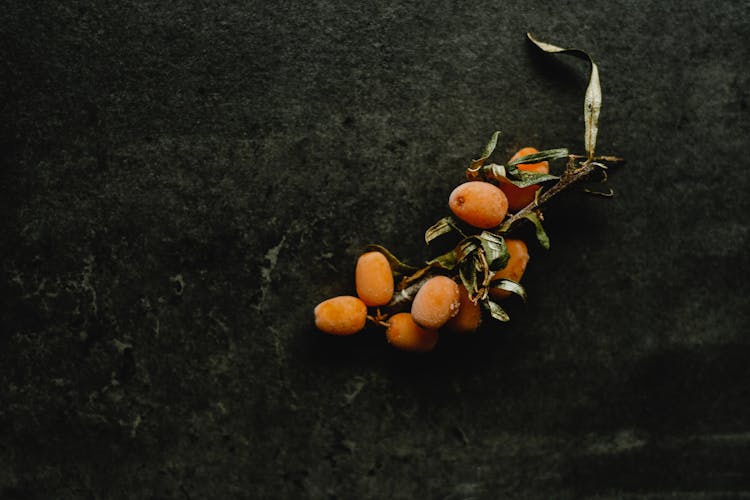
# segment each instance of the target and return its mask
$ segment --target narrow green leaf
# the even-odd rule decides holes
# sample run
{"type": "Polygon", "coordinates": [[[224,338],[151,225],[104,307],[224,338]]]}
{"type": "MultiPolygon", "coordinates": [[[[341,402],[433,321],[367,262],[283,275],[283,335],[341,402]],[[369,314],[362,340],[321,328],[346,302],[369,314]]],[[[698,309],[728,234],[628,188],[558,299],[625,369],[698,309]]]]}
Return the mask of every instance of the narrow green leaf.
{"type": "Polygon", "coordinates": [[[508,291],[513,293],[521,297],[525,303],[527,296],[524,287],[517,282],[507,279],[499,279],[501,280],[492,281],[490,284],[490,288],[508,291]]]}
{"type": "Polygon", "coordinates": [[[474,251],[481,246],[481,242],[477,236],[471,236],[459,242],[455,249],[456,255],[459,262],[465,259],[474,251]]]}
{"type": "Polygon", "coordinates": [[[417,270],[419,268],[401,262],[399,259],[383,246],[375,244],[369,244],[364,248],[368,251],[377,251],[381,253],[385,256],[389,263],[393,272],[396,274],[408,274],[417,270]]]}
{"type": "Polygon", "coordinates": [[[457,266],[458,261],[455,249],[450,251],[435,258],[427,262],[428,266],[432,267],[436,267],[448,270],[452,270],[457,266]]]}
{"type": "Polygon", "coordinates": [[[459,276],[468,293],[469,297],[473,297],[477,289],[477,272],[475,262],[475,257],[463,259],[459,264],[459,276]]]}
{"type": "Polygon", "coordinates": [[[487,144],[480,158],[472,161],[470,168],[472,170],[478,170],[495,150],[500,132],[496,130],[493,134],[491,138],[487,144]]]}
{"type": "Polygon", "coordinates": [[[538,163],[544,161],[551,161],[563,158],[567,158],[569,154],[569,150],[565,148],[559,148],[557,149],[544,150],[536,153],[522,156],[508,162],[508,166],[515,166],[521,164],[529,164],[538,163]]]}
{"type": "Polygon", "coordinates": [[[546,249],[550,249],[550,240],[543,227],[540,219],[538,215],[534,212],[530,212],[522,216],[534,224],[536,231],[536,236],[541,246],[546,249]]]}
{"type": "Polygon", "coordinates": [[[598,122],[602,104],[602,95],[598,68],[589,54],[582,50],[576,49],[563,48],[550,44],[535,39],[531,33],[527,33],[527,36],[530,41],[543,51],[549,53],[560,53],[569,54],[588,61],[591,65],[591,72],[589,82],[584,99],[584,109],[585,135],[584,139],[586,151],[590,160],[594,155],[598,130],[598,122]]]}
{"type": "Polygon", "coordinates": [[[531,185],[541,184],[553,180],[560,180],[559,176],[548,174],[533,172],[519,170],[517,174],[518,179],[507,178],[508,182],[509,182],[520,188],[527,187],[531,185]]]}
{"type": "Polygon", "coordinates": [[[492,271],[496,271],[505,267],[509,258],[508,250],[503,237],[487,231],[483,231],[479,236],[483,250],[484,250],[489,269],[492,271]]]}
{"type": "Polygon", "coordinates": [[[483,303],[484,307],[488,310],[493,318],[503,322],[506,322],[510,320],[510,318],[506,311],[498,304],[490,300],[484,300],[483,303]]]}
{"type": "Polygon", "coordinates": [[[417,282],[419,280],[429,272],[433,267],[428,265],[403,278],[396,287],[399,292],[403,290],[413,283],[417,282]]]}
{"type": "Polygon", "coordinates": [[[425,242],[429,244],[432,240],[457,229],[454,221],[452,217],[448,216],[439,220],[432,226],[426,230],[425,235],[425,242]]]}

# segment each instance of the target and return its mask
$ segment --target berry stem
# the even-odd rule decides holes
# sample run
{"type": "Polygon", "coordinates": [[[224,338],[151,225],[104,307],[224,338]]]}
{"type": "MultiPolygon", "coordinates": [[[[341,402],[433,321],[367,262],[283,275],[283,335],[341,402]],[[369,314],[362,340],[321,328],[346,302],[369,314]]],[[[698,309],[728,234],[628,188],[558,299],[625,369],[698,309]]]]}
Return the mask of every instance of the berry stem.
{"type": "Polygon", "coordinates": [[[516,222],[524,218],[527,214],[538,211],[539,206],[547,202],[553,197],[576,183],[586,178],[594,172],[598,170],[606,172],[606,165],[600,162],[620,162],[625,161],[621,158],[610,156],[603,156],[587,159],[576,166],[576,160],[587,157],[579,155],[569,155],[567,164],[564,172],[559,181],[547,190],[542,192],[537,198],[505,221],[498,232],[502,233],[507,231],[516,222]]]}
{"type": "Polygon", "coordinates": [[[406,305],[410,304],[421,287],[432,276],[428,271],[418,280],[410,284],[401,290],[395,293],[390,302],[385,307],[386,310],[391,313],[404,309],[406,305]]]}

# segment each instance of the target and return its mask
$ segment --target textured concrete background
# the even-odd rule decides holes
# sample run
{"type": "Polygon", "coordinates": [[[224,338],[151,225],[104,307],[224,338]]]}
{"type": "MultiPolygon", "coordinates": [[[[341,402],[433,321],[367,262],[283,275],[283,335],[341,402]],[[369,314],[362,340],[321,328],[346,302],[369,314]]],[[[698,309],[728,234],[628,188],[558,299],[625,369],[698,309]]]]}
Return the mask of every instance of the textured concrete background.
{"type": "Polygon", "coordinates": [[[348,2],[11,2],[0,9],[0,321],[0,498],[74,498],[746,498],[750,496],[750,340],[747,167],[750,4],[690,0],[669,6],[655,2],[411,2],[356,3],[348,2]],[[582,149],[581,105],[587,65],[573,59],[540,56],[523,38],[527,30],[549,42],[588,49],[600,65],[604,94],[599,150],[630,161],[611,173],[612,200],[570,192],[547,209],[550,252],[534,247],[525,282],[531,300],[511,308],[513,321],[466,338],[444,337],[432,356],[412,356],[393,351],[376,329],[350,338],[329,338],[312,328],[312,307],[326,297],[353,291],[353,264],[364,243],[380,242],[414,264],[427,257],[422,230],[447,213],[446,197],[494,130],[503,130],[498,161],[525,145],[582,149]]]}

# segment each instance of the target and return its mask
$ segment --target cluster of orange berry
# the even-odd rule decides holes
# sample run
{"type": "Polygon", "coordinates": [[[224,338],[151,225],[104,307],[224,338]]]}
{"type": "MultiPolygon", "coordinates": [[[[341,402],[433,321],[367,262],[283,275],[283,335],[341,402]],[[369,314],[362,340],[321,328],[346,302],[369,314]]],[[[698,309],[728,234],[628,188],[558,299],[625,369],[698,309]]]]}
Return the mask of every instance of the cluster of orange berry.
{"type": "MultiPolygon", "coordinates": [[[[356,265],[355,276],[357,296],[338,296],[318,304],[314,311],[316,328],[324,332],[335,335],[351,335],[363,329],[368,319],[386,327],[386,339],[397,348],[409,351],[430,351],[435,347],[441,329],[461,333],[476,331],[483,317],[479,299],[504,300],[520,287],[519,283],[529,260],[529,252],[523,240],[497,237],[503,246],[503,259],[494,259],[503,265],[497,270],[485,265],[484,283],[510,282],[512,286],[480,288],[481,293],[473,286],[468,289],[462,276],[451,277],[438,273],[419,282],[419,288],[412,300],[409,312],[398,312],[392,315],[384,314],[380,308],[389,306],[394,300],[395,282],[391,256],[379,251],[369,251],[359,257],[356,265]],[[367,308],[374,309],[370,315],[367,308]]],[[[501,174],[485,180],[469,180],[455,188],[450,195],[448,203],[453,215],[471,227],[486,230],[500,227],[509,212],[517,212],[534,202],[540,184],[533,184],[519,187],[501,174]]],[[[516,164],[518,170],[547,177],[549,173],[549,162],[543,161],[535,163],[516,164]]],[[[514,155],[509,162],[538,153],[535,148],[523,148],[514,155]]],[[[478,249],[483,260],[486,256],[478,249]]]]}

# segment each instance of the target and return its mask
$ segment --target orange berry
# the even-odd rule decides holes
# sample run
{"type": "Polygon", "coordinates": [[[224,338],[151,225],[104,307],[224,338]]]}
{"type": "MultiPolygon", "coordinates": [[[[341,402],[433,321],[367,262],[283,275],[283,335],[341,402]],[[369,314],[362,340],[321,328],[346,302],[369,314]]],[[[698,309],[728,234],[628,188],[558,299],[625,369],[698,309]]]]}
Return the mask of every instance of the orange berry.
{"type": "Polygon", "coordinates": [[[435,276],[424,283],[417,293],[412,303],[411,312],[414,321],[421,326],[430,329],[438,329],[459,312],[460,304],[460,294],[458,285],[451,279],[445,276],[435,276]]]}
{"type": "Polygon", "coordinates": [[[489,183],[480,181],[470,181],[457,186],[449,196],[449,206],[451,210],[458,218],[475,227],[488,229],[499,225],[506,216],[508,208],[508,201],[505,194],[497,187],[489,183]]]}
{"type": "Polygon", "coordinates": [[[394,346],[402,350],[417,352],[423,352],[432,350],[436,345],[438,338],[438,333],[436,329],[426,329],[417,324],[413,319],[411,314],[403,312],[394,315],[388,321],[389,325],[386,331],[386,336],[389,342],[394,346]]]}
{"type": "Polygon", "coordinates": [[[335,335],[351,335],[363,329],[365,325],[367,313],[367,307],[363,301],[356,297],[350,296],[338,296],[333,298],[326,300],[317,305],[314,310],[316,327],[324,332],[335,335]]]}
{"type": "MultiPolygon", "coordinates": [[[[509,211],[516,212],[522,209],[530,203],[534,201],[536,192],[541,186],[535,185],[520,188],[505,180],[500,178],[500,188],[506,195],[508,202],[509,211]]],[[[521,164],[517,165],[518,169],[524,171],[540,173],[549,173],[549,164],[546,160],[541,162],[530,164],[521,164]]],[[[522,156],[533,154],[539,151],[532,147],[524,147],[512,156],[511,161],[522,156]]]]}
{"type": "MultiPolygon", "coordinates": [[[[509,259],[506,265],[503,269],[497,271],[493,276],[492,280],[504,279],[508,279],[516,282],[520,282],[530,258],[526,244],[522,240],[508,239],[504,239],[509,253],[509,259]]],[[[511,292],[505,290],[491,289],[489,294],[496,299],[504,299],[511,295],[511,292]]]]}
{"type": "Polygon", "coordinates": [[[376,251],[371,251],[360,256],[357,262],[355,274],[357,296],[368,306],[381,306],[387,304],[390,300],[393,294],[394,288],[394,281],[392,271],[389,263],[385,256],[381,253],[376,251]]]}
{"type": "Polygon", "coordinates": [[[460,298],[460,306],[458,314],[447,322],[445,327],[452,331],[459,333],[467,333],[475,331],[478,327],[481,321],[481,309],[478,304],[470,300],[467,289],[462,285],[459,286],[460,298]]]}

